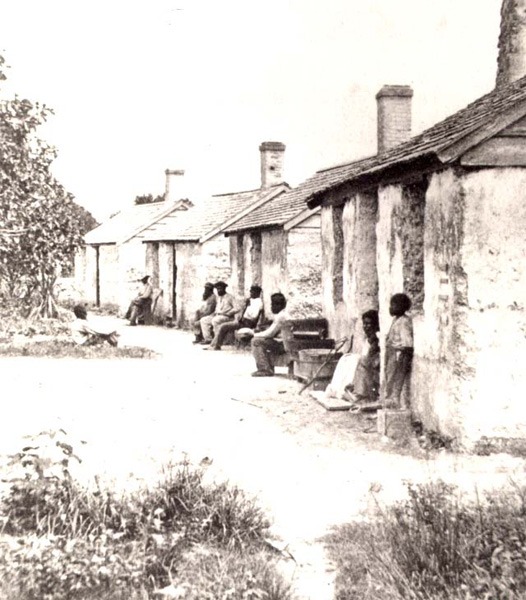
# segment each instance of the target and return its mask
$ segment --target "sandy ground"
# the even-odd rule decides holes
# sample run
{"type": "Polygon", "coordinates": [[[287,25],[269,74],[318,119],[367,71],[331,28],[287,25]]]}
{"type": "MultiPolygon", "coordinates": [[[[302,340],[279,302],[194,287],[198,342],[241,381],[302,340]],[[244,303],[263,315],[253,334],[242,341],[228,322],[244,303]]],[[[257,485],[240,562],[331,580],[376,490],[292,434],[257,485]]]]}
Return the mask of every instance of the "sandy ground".
{"type": "Polygon", "coordinates": [[[216,353],[191,344],[192,336],[185,332],[150,327],[122,328],[122,345],[139,345],[157,350],[162,356],[157,360],[88,360],[20,358],[2,359],[0,367],[5,382],[3,398],[6,416],[1,425],[0,454],[14,452],[24,444],[21,436],[60,426],[78,443],[76,450],[83,457],[82,474],[97,474],[117,486],[130,487],[155,480],[163,466],[187,456],[194,463],[207,463],[208,476],[232,481],[250,493],[255,494],[274,522],[273,535],[282,540],[295,560],[283,560],[283,571],[293,584],[299,599],[332,600],[334,572],[320,539],[335,524],[344,523],[370,510],[375,502],[369,489],[374,488],[380,501],[388,502],[403,495],[403,480],[421,481],[437,477],[460,485],[469,492],[523,478],[525,461],[505,455],[481,457],[398,449],[380,439],[374,431],[374,422],[343,412],[327,412],[306,394],[298,396],[299,384],[286,378],[284,373],[273,378],[250,378],[254,365],[250,354],[227,349],[216,353]]]}

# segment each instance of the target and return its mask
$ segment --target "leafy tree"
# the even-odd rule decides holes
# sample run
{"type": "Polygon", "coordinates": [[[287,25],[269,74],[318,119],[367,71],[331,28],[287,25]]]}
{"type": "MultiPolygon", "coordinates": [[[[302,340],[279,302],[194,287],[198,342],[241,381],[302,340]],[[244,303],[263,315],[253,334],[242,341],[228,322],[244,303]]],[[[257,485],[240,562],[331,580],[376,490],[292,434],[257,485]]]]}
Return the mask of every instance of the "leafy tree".
{"type": "MultiPolygon", "coordinates": [[[[57,314],[54,292],[54,286],[61,269],[66,265],[82,241],[81,233],[85,215],[81,214],[72,197],[51,173],[50,167],[56,156],[56,150],[37,136],[37,129],[53,113],[47,106],[16,97],[0,101],[0,282],[2,292],[12,298],[28,302],[34,314],[50,317],[57,314]]],[[[5,61],[0,55],[0,80],[5,79],[5,61]]]]}
{"type": "Polygon", "coordinates": [[[135,200],[135,204],[138,205],[155,203],[159,202],[163,202],[165,198],[164,195],[159,195],[155,197],[154,198],[152,194],[143,194],[145,195],[140,195],[136,196],[135,200]]]}

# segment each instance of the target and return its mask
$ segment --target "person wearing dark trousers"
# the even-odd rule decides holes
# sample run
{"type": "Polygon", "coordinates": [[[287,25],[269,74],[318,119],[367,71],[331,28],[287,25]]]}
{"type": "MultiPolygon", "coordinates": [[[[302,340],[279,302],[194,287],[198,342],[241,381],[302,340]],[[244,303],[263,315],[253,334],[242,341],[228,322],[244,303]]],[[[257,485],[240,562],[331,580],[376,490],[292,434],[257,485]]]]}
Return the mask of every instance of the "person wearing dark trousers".
{"type": "Polygon", "coordinates": [[[228,334],[243,328],[255,329],[263,312],[263,304],[261,298],[261,287],[257,285],[252,285],[250,289],[250,297],[248,298],[242,311],[236,319],[223,323],[218,326],[213,339],[209,347],[204,349],[221,350],[221,347],[228,334]]]}
{"type": "Polygon", "coordinates": [[[413,326],[411,317],[406,314],[411,307],[411,301],[406,294],[396,294],[391,297],[390,304],[390,313],[393,319],[386,341],[385,374],[385,384],[384,407],[397,409],[402,408],[401,396],[404,385],[409,378],[411,370],[414,349],[413,338],[413,326]]]}
{"type": "Polygon", "coordinates": [[[274,365],[273,358],[285,352],[284,346],[281,335],[283,325],[287,318],[286,307],[287,302],[285,296],[279,292],[271,295],[271,310],[274,315],[274,319],[269,327],[263,331],[254,334],[252,341],[252,351],[256,364],[257,370],[251,374],[254,377],[274,376],[274,365]]]}

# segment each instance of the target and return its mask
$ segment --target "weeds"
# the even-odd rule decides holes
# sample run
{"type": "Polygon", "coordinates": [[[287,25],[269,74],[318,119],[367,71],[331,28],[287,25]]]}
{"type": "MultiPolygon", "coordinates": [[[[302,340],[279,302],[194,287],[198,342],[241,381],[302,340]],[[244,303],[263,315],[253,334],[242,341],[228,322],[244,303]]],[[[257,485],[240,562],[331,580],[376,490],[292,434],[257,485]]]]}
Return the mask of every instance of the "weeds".
{"type": "Polygon", "coordinates": [[[121,347],[101,346],[82,346],[68,340],[55,339],[53,340],[27,342],[22,345],[6,345],[0,344],[0,357],[36,357],[59,358],[94,358],[98,359],[115,358],[133,358],[150,359],[159,356],[155,351],[140,347],[121,347]]]}
{"type": "Polygon", "coordinates": [[[408,499],[389,508],[380,509],[374,521],[350,524],[341,528],[329,538],[329,549],[338,563],[337,600],[366,599],[457,600],[471,598],[505,598],[509,600],[524,598],[526,593],[526,489],[515,485],[473,502],[462,501],[456,489],[441,482],[416,486],[408,484],[408,499]]]}
{"type": "Polygon", "coordinates": [[[247,497],[237,488],[224,483],[204,485],[202,472],[184,463],[168,470],[165,477],[155,486],[132,494],[120,494],[100,488],[90,491],[78,485],[70,474],[71,463],[79,461],[71,444],[54,432],[43,432],[21,451],[11,457],[10,489],[2,501],[3,535],[0,539],[0,597],[14,600],[65,600],[72,597],[85,599],[146,600],[165,588],[178,588],[183,595],[173,597],[196,599],[227,598],[231,600],[288,600],[290,592],[276,572],[275,559],[266,548],[265,537],[269,523],[252,498],[247,497]]]}

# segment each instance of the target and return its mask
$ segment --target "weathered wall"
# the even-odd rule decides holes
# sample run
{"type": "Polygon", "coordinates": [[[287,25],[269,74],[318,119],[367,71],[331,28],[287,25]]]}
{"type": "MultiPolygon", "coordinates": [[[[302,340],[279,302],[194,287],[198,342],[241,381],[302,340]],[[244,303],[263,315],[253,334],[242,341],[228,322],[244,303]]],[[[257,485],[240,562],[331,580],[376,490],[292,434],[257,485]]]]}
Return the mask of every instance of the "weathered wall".
{"type": "MultiPolygon", "coordinates": [[[[201,244],[194,242],[175,242],[176,282],[176,289],[175,308],[176,314],[174,322],[178,327],[187,328],[193,316],[201,301],[204,283],[223,280],[230,284],[230,240],[222,236],[218,236],[201,244]]],[[[173,252],[174,244],[170,242],[159,243],[157,278],[159,288],[163,290],[163,295],[159,302],[160,307],[156,312],[161,315],[174,319],[173,310],[173,252]]],[[[149,256],[148,266],[152,268],[151,274],[154,276],[155,269],[152,249],[148,249],[147,256],[149,256]]]]}
{"type": "Polygon", "coordinates": [[[329,320],[331,338],[338,339],[348,334],[349,327],[346,306],[344,301],[343,258],[343,227],[335,224],[339,216],[343,217],[342,209],[335,209],[331,206],[324,206],[321,210],[322,262],[322,279],[321,286],[323,315],[329,320]]]}
{"type": "MultiPolygon", "coordinates": [[[[120,292],[121,284],[121,274],[119,266],[119,248],[115,245],[101,245],[99,248],[99,268],[100,290],[100,302],[102,306],[109,305],[116,305],[122,309],[123,297],[120,292]]],[[[128,302],[131,298],[127,298],[128,302]]]]}
{"type": "Polygon", "coordinates": [[[526,186],[526,169],[486,169],[466,174],[463,178],[465,210],[462,256],[462,267],[465,279],[458,295],[463,303],[459,306],[462,343],[459,348],[465,368],[460,381],[460,391],[466,434],[471,440],[483,436],[509,438],[526,438],[526,405],[522,393],[526,386],[526,372],[523,359],[526,354],[526,303],[525,299],[526,281],[526,204],[523,199],[526,186]]]}
{"type": "Polygon", "coordinates": [[[454,170],[448,170],[430,177],[425,200],[425,218],[424,257],[425,291],[423,311],[413,316],[414,326],[415,350],[411,383],[411,407],[427,427],[459,439],[464,437],[461,393],[458,387],[458,378],[466,375],[463,355],[461,348],[463,334],[462,321],[462,306],[465,302],[463,291],[465,280],[461,262],[464,198],[461,179],[454,170]]]}
{"type": "Polygon", "coordinates": [[[265,313],[271,316],[270,303],[270,295],[277,292],[283,293],[288,299],[287,264],[287,249],[286,238],[282,230],[262,231],[261,255],[262,259],[262,283],[265,313]]]}
{"type": "Polygon", "coordinates": [[[84,300],[91,303],[96,303],[96,249],[92,246],[86,246],[85,257],[85,266],[83,287],[80,286],[83,292],[84,300]]]}
{"type": "MultiPolygon", "coordinates": [[[[151,269],[150,274],[158,283],[158,287],[164,292],[158,301],[158,307],[156,307],[156,313],[162,317],[174,319],[172,308],[173,296],[173,243],[169,242],[160,242],[157,253],[158,257],[157,264],[157,269],[155,272],[155,262],[149,265],[151,269]]],[[[145,245],[150,246],[150,244],[145,245]]]]}
{"type": "Polygon", "coordinates": [[[343,287],[346,309],[347,331],[342,333],[346,336],[353,336],[353,351],[361,352],[364,337],[361,325],[361,316],[365,311],[378,308],[378,280],[376,264],[376,240],[377,196],[375,192],[355,194],[345,205],[343,215],[343,231],[344,241],[343,264],[343,287]]]}
{"type": "Polygon", "coordinates": [[[288,312],[292,318],[301,318],[322,316],[321,283],[321,270],[322,264],[320,226],[321,218],[319,212],[285,233],[287,244],[288,307],[288,312]]]}

